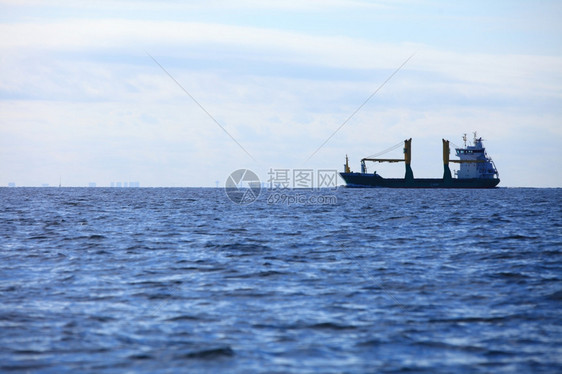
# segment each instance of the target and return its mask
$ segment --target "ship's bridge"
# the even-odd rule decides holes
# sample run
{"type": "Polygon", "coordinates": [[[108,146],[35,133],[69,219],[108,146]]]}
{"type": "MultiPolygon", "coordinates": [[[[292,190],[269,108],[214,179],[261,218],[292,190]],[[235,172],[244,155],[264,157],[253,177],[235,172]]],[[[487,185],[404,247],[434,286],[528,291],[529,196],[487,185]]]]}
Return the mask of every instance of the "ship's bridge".
{"type": "Polygon", "coordinates": [[[459,179],[480,178],[490,179],[500,177],[491,158],[486,153],[482,142],[482,138],[477,138],[476,133],[474,133],[473,145],[466,145],[466,133],[463,139],[465,143],[464,148],[456,148],[456,154],[460,159],[460,169],[454,173],[459,179]]]}

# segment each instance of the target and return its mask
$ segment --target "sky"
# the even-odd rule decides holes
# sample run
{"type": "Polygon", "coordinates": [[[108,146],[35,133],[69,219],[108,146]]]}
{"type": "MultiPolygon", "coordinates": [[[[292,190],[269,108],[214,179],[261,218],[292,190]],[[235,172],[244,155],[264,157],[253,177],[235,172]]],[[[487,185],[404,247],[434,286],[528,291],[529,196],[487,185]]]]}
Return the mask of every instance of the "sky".
{"type": "MultiPolygon", "coordinates": [[[[558,1],[305,0],[177,1],[76,1],[0,0],[0,187],[13,183],[18,186],[86,186],[92,182],[99,186],[134,181],[145,187],[194,187],[223,185],[231,172],[243,168],[251,169],[265,182],[270,170],[342,170],[347,154],[353,171],[359,171],[359,160],[412,137],[412,167],[415,177],[442,177],[442,137],[460,147],[464,133],[477,132],[497,166],[503,187],[562,187],[562,2],[558,1]]],[[[385,177],[403,177],[403,164],[377,164],[370,167],[385,177]]],[[[402,158],[400,148],[384,157],[402,158]]]]}

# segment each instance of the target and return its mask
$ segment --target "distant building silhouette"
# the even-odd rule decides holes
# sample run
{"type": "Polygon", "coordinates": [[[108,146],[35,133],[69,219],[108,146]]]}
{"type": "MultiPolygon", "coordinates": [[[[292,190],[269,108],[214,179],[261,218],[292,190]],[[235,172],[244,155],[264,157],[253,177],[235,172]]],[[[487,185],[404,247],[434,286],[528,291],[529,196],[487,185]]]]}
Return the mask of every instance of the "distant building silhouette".
{"type": "Polygon", "coordinates": [[[137,181],[133,181],[131,182],[111,182],[110,187],[123,187],[125,188],[130,187],[128,188],[135,187],[140,187],[140,183],[137,181]]]}

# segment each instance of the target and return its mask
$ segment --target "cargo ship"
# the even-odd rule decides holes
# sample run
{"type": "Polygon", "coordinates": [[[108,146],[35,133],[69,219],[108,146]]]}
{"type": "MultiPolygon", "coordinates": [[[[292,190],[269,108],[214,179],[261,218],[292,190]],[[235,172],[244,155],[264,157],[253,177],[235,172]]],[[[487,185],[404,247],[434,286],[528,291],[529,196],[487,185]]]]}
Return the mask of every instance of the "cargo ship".
{"type": "Polygon", "coordinates": [[[443,160],[444,170],[442,178],[414,178],[411,166],[411,138],[404,141],[404,159],[366,158],[361,159],[361,172],[352,172],[350,168],[347,155],[344,170],[340,175],[346,183],[347,187],[367,188],[372,187],[395,188],[494,188],[500,183],[499,174],[493,161],[487,154],[483,144],[483,140],[474,133],[473,145],[467,145],[467,135],[463,135],[464,147],[455,148],[457,160],[450,160],[450,145],[448,140],[442,139],[443,149],[443,160]],[[366,162],[388,162],[392,163],[399,162],[405,162],[405,178],[385,178],[375,172],[370,174],[367,170],[366,162]],[[456,163],[460,164],[459,170],[455,171],[455,177],[453,177],[448,163],[456,163]]]}

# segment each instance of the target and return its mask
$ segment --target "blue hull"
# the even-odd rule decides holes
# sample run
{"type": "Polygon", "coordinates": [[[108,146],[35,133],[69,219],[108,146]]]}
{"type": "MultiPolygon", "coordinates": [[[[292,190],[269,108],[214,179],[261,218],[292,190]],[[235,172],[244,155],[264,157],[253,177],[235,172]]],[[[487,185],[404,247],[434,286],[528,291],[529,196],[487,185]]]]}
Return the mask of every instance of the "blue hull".
{"type": "Polygon", "coordinates": [[[364,188],[380,187],[385,188],[494,188],[499,184],[500,180],[496,178],[482,179],[484,178],[464,179],[459,179],[453,178],[449,179],[423,178],[406,179],[396,178],[384,178],[379,175],[363,173],[346,173],[342,172],[340,175],[346,183],[347,187],[364,188]]]}

